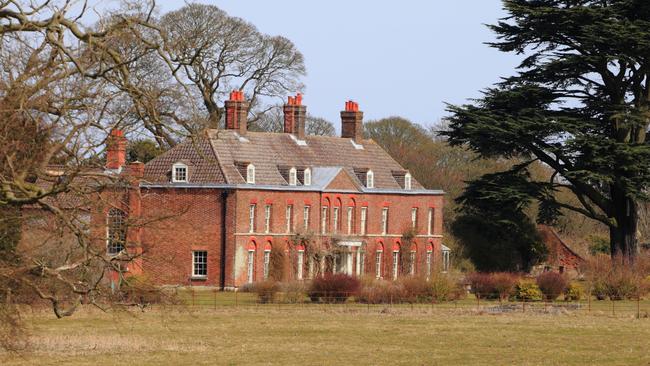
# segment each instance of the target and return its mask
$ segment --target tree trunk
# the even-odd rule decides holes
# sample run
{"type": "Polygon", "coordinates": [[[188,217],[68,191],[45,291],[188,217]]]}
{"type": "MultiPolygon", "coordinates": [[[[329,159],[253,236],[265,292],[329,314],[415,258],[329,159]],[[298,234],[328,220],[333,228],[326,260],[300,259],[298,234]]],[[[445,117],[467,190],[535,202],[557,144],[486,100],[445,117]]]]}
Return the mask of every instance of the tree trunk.
{"type": "Polygon", "coordinates": [[[632,198],[628,196],[624,190],[618,187],[613,187],[611,191],[613,204],[613,217],[617,225],[610,227],[610,242],[612,259],[620,257],[625,263],[634,261],[638,253],[637,233],[638,227],[638,203],[632,198]]]}

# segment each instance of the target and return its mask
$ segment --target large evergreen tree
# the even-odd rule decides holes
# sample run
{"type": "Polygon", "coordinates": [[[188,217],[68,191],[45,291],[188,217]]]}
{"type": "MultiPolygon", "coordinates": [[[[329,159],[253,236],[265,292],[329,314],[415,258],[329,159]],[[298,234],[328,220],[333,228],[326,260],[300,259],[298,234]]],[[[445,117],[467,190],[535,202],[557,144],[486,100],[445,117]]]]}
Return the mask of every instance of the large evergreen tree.
{"type": "MultiPolygon", "coordinates": [[[[637,238],[638,208],[641,201],[649,199],[647,189],[650,182],[650,145],[646,139],[650,118],[650,0],[506,0],[503,5],[510,15],[490,27],[499,38],[489,45],[503,52],[512,52],[526,56],[520,65],[516,74],[484,92],[484,96],[471,105],[449,107],[452,114],[450,130],[445,133],[453,144],[466,144],[484,156],[520,157],[545,163],[554,173],[549,181],[528,179],[525,185],[518,181],[507,194],[517,191],[540,201],[545,219],[552,219],[562,208],[578,212],[609,227],[612,255],[620,255],[632,260],[638,251],[637,238]],[[576,196],[580,204],[574,205],[556,199],[558,190],[568,190],[576,196]]],[[[525,164],[512,168],[520,171],[528,168],[525,164]]]]}

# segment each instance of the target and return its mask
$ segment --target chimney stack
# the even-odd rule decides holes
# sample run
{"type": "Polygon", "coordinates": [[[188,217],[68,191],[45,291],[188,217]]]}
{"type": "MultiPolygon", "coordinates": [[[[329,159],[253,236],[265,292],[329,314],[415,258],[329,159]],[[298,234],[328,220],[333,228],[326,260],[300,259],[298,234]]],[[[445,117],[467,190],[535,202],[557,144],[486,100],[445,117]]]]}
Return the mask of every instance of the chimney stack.
{"type": "Polygon", "coordinates": [[[126,162],[126,149],[127,141],[122,131],[118,129],[113,129],[110,133],[107,142],[106,169],[118,170],[124,166],[126,162]]]}
{"type": "Polygon", "coordinates": [[[243,92],[241,91],[235,90],[230,93],[230,98],[225,103],[226,116],[225,117],[225,127],[229,130],[236,130],[241,135],[245,135],[247,130],[247,119],[249,103],[245,101],[243,92]]]}
{"type": "Polygon", "coordinates": [[[283,106],[284,116],[284,132],[292,134],[300,140],[305,140],[306,111],[306,106],[302,105],[302,94],[298,93],[295,97],[288,96],[288,103],[283,106]]]}
{"type": "Polygon", "coordinates": [[[342,131],[342,138],[350,138],[354,139],[358,143],[362,141],[364,136],[363,125],[363,112],[359,111],[359,107],[358,103],[351,101],[347,101],[345,105],[345,110],[341,111],[342,131]]]}

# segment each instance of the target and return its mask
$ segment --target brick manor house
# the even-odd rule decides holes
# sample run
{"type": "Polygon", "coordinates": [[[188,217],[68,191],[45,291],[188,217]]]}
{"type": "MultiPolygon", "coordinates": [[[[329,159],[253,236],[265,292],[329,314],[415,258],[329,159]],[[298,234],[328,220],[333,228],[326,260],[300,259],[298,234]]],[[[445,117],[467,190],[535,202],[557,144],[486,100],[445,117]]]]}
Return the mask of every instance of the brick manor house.
{"type": "Polygon", "coordinates": [[[115,194],[112,206],[93,217],[98,235],[106,237],[108,255],[116,255],[125,249],[142,254],[128,268],[129,273],[146,275],[157,285],[204,285],[230,289],[267,279],[272,269],[274,251],[282,252],[284,277],[287,281],[308,279],[320,273],[344,273],[357,276],[365,275],[392,280],[403,275],[431,276],[432,271],[445,271],[449,265],[449,249],[441,245],[443,192],[424,188],[376,143],[363,137],[363,114],[355,102],[348,102],[341,114],[341,137],[306,136],[305,131],[306,110],[301,95],[290,97],[284,108],[284,133],[247,132],[248,103],[241,92],[233,91],[225,105],[225,129],[206,131],[201,137],[189,138],[146,164],[138,163],[126,164],[126,140],[121,131],[114,129],[108,141],[106,172],[134,177],[128,194],[115,194]],[[143,225],[125,224],[137,221],[147,223],[143,225]]]}

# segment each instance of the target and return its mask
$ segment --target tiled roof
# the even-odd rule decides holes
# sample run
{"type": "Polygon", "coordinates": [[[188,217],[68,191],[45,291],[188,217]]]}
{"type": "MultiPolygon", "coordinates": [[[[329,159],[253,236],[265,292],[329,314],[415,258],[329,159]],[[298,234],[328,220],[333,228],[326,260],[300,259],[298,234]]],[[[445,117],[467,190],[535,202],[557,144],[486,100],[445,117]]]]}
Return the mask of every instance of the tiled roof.
{"type": "MultiPolygon", "coordinates": [[[[230,184],[235,185],[245,184],[245,180],[237,166],[242,162],[252,163],[255,167],[255,184],[262,186],[285,186],[289,184],[281,172],[282,167],[295,167],[299,169],[307,167],[337,167],[346,170],[351,177],[356,177],[355,172],[372,170],[374,174],[374,185],[377,190],[404,190],[394,176],[394,171],[406,171],[391,156],[372,140],[361,141],[361,147],[349,138],[314,136],[306,136],[305,141],[297,141],[294,136],[284,133],[249,132],[243,137],[231,130],[209,130],[206,137],[199,138],[182,143],[148,163],[145,168],[145,180],[151,183],[168,183],[172,164],[181,160],[191,161],[194,166],[189,179],[190,183],[230,184]]],[[[412,185],[413,190],[420,190],[424,188],[413,178],[412,185]]]]}
{"type": "Polygon", "coordinates": [[[198,137],[200,138],[188,139],[184,141],[168,151],[152,160],[145,165],[144,181],[148,183],[166,183],[170,182],[172,165],[178,162],[188,165],[189,176],[188,177],[190,182],[199,183],[226,183],[225,179],[208,138],[204,137],[198,137]]]}

